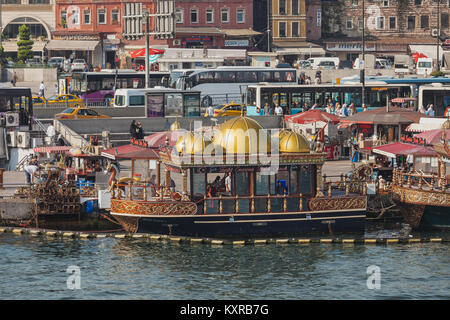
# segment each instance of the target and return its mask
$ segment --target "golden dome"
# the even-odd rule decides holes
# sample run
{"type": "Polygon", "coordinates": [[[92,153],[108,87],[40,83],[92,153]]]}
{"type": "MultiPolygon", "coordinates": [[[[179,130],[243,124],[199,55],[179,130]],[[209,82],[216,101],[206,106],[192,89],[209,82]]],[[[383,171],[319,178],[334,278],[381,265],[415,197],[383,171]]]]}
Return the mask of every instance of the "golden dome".
{"type": "Polygon", "coordinates": [[[203,153],[205,149],[212,142],[207,139],[201,134],[193,134],[191,131],[179,137],[175,145],[176,152],[187,154],[199,154],[203,153]]]}
{"type": "Polygon", "coordinates": [[[285,136],[291,132],[291,131],[286,129],[282,129],[280,130],[279,130],[272,134],[272,137],[277,138],[281,139],[280,140],[285,136]]]}
{"type": "MultiPolygon", "coordinates": [[[[248,117],[240,116],[229,120],[220,125],[220,127],[213,139],[214,143],[222,147],[226,153],[243,154],[252,154],[259,153],[260,143],[259,145],[260,131],[264,129],[258,122],[248,117]]],[[[270,136],[266,133],[264,137],[266,140],[266,150],[261,150],[261,152],[271,152],[270,136]]]]}
{"type": "Polygon", "coordinates": [[[294,132],[288,132],[280,141],[280,152],[293,153],[308,153],[310,152],[309,145],[305,137],[304,136],[294,132]]]}
{"type": "Polygon", "coordinates": [[[441,128],[444,130],[449,130],[450,128],[450,118],[449,118],[442,124],[441,128]]]}
{"type": "Polygon", "coordinates": [[[171,124],[170,127],[170,131],[176,131],[182,128],[180,122],[177,120],[171,124]]]}

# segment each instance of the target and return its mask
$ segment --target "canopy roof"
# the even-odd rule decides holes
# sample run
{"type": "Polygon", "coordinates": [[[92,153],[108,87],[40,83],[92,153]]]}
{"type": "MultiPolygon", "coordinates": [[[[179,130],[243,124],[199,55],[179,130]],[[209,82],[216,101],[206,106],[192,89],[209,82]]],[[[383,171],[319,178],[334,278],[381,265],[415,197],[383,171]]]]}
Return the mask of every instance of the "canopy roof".
{"type": "MultiPolygon", "coordinates": [[[[414,135],[415,138],[420,138],[424,139],[426,143],[432,145],[440,142],[442,135],[442,134],[444,130],[440,129],[433,129],[435,130],[430,130],[414,135]]],[[[450,129],[446,129],[445,132],[447,137],[450,137],[450,129]]]]}
{"type": "Polygon", "coordinates": [[[66,146],[46,146],[44,147],[36,147],[33,149],[35,153],[65,153],[74,147],[66,146]]]}
{"type": "Polygon", "coordinates": [[[422,145],[418,145],[405,143],[392,143],[384,145],[375,147],[372,148],[372,152],[383,155],[388,157],[393,158],[399,155],[404,155],[425,156],[435,156],[438,154],[431,147],[427,147],[422,145]]]}
{"type": "Polygon", "coordinates": [[[322,121],[326,123],[331,122],[335,124],[339,123],[340,119],[340,117],[333,114],[332,114],[315,109],[314,109],[299,113],[292,115],[284,117],[286,121],[289,122],[301,124],[311,123],[319,121],[322,121]]]}
{"type": "Polygon", "coordinates": [[[396,107],[389,107],[389,112],[386,111],[386,108],[381,107],[362,112],[360,112],[346,118],[340,120],[341,123],[349,123],[372,124],[379,124],[384,125],[391,124],[389,125],[407,124],[417,122],[419,122],[420,118],[424,117],[423,113],[412,111],[411,109],[396,107]]]}

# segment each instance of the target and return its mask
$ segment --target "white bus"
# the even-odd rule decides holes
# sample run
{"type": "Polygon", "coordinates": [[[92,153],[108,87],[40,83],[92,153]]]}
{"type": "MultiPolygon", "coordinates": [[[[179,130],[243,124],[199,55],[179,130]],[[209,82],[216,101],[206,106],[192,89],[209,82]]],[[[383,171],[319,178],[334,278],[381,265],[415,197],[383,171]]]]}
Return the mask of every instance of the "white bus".
{"type": "Polygon", "coordinates": [[[450,85],[446,85],[438,83],[428,85],[423,85],[419,86],[418,91],[418,106],[424,106],[426,109],[429,104],[433,104],[435,112],[435,116],[440,117],[449,115],[445,114],[447,110],[450,106],[450,85]]]}
{"type": "Polygon", "coordinates": [[[172,70],[169,80],[169,86],[182,90],[196,90],[201,92],[202,106],[204,109],[210,105],[216,105],[229,103],[233,101],[240,102],[246,91],[246,87],[253,84],[264,83],[280,85],[297,84],[297,70],[294,68],[285,68],[251,67],[247,66],[241,67],[234,67],[220,66],[222,67],[203,69],[172,70]]]}

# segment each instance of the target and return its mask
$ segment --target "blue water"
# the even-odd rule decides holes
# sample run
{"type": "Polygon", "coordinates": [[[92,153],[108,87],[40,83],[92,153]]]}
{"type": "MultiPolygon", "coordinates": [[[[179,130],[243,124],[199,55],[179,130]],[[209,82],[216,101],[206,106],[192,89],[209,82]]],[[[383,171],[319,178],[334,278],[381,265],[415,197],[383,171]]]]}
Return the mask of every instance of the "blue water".
{"type": "MultiPolygon", "coordinates": [[[[278,245],[216,246],[201,244],[179,244],[137,239],[122,239],[108,238],[87,240],[73,239],[56,239],[37,236],[6,233],[0,235],[0,299],[162,299],[166,300],[229,299],[247,300],[274,299],[278,300],[323,299],[450,299],[450,243],[397,244],[393,245],[295,244],[278,245]],[[368,289],[367,283],[368,279],[367,268],[374,265],[380,268],[380,289],[368,289]],[[80,267],[80,289],[68,289],[67,278],[72,275],[66,272],[69,266],[80,267]]],[[[449,234],[440,234],[443,238],[449,234]]]]}

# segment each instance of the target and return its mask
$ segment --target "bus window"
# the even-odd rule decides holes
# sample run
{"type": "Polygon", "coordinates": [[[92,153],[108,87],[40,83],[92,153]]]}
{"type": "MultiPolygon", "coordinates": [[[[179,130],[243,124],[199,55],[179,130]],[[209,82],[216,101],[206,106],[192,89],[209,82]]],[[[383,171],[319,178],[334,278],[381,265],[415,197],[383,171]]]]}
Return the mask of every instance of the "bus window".
{"type": "Polygon", "coordinates": [[[247,93],[247,105],[256,105],[256,88],[248,88],[247,93]]]}
{"type": "Polygon", "coordinates": [[[218,79],[219,81],[217,82],[228,83],[234,83],[236,79],[236,75],[235,72],[231,71],[220,71],[222,72],[217,72],[219,77],[218,79]]]}
{"type": "Polygon", "coordinates": [[[257,73],[254,71],[237,71],[236,74],[236,81],[239,83],[254,83],[258,81],[257,73]]]}
{"type": "Polygon", "coordinates": [[[182,107],[183,107],[182,94],[166,94],[165,97],[165,104],[164,102],[165,108],[165,116],[183,116],[182,107]]]}
{"type": "Polygon", "coordinates": [[[215,82],[215,73],[211,71],[206,71],[208,72],[200,72],[198,75],[198,84],[208,83],[212,83],[215,82]]]}
{"type": "Polygon", "coordinates": [[[271,73],[270,71],[262,71],[258,72],[258,81],[261,82],[272,82],[272,78],[271,73]]]}

